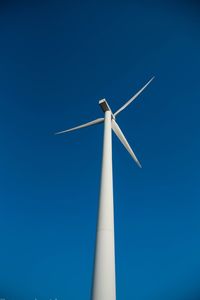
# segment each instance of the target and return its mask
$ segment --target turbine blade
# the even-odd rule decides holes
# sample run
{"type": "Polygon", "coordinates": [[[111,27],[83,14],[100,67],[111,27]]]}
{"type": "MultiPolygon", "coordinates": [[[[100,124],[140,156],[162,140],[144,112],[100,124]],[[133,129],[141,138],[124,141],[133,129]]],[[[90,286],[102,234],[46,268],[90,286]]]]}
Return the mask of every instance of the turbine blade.
{"type": "Polygon", "coordinates": [[[125,109],[128,105],[138,97],[144,90],[152,81],[155,77],[152,77],[137,93],[129,100],[119,109],[114,113],[114,116],[118,115],[121,111],[125,109]]]}
{"type": "Polygon", "coordinates": [[[112,128],[114,132],[124,146],[134,160],[139,167],[142,168],[142,167],[136,156],[130,146],[123,133],[118,125],[114,119],[112,119],[112,128]]]}
{"type": "Polygon", "coordinates": [[[92,121],[78,126],[65,130],[55,133],[55,135],[61,134],[76,130],[87,127],[101,123],[104,121],[104,118],[99,118],[97,119],[92,121]]]}

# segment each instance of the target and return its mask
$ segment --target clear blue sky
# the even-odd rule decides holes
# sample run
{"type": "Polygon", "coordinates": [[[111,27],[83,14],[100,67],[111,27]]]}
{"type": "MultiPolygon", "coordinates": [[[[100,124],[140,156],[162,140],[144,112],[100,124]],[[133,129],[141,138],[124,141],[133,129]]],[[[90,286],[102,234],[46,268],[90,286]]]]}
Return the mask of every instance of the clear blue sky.
{"type": "Polygon", "coordinates": [[[138,99],[118,117],[118,122],[143,165],[142,171],[137,167],[114,136],[113,141],[117,284],[117,300],[200,300],[200,190],[199,183],[200,158],[200,117],[200,37],[200,6],[197,1],[42,1],[2,1],[0,5],[0,170],[0,297],[19,300],[39,299],[78,300],[88,300],[90,295],[101,160],[103,126],[93,127],[64,136],[54,136],[53,132],[102,116],[98,103],[99,99],[105,97],[114,111],[129,99],[153,74],[157,78],[138,99]]]}

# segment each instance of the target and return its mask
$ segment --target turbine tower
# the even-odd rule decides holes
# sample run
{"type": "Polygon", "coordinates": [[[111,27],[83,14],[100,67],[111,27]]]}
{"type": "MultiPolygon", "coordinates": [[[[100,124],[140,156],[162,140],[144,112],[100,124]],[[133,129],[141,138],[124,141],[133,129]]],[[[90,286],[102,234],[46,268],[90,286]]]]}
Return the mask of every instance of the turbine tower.
{"type": "Polygon", "coordinates": [[[113,192],[113,182],[112,159],[112,129],[116,135],[139,167],[141,168],[141,165],[116,121],[116,116],[138,97],[154,78],[153,77],[128,101],[114,113],[111,110],[106,100],[104,99],[100,100],[99,103],[104,113],[104,117],[96,119],[92,121],[64,131],[57,132],[56,134],[61,134],[98,124],[104,123],[103,151],[102,158],[102,164],[100,188],[99,206],[96,239],[95,255],[91,298],[94,300],[116,300],[115,262],[115,253],[114,230],[113,192]]]}

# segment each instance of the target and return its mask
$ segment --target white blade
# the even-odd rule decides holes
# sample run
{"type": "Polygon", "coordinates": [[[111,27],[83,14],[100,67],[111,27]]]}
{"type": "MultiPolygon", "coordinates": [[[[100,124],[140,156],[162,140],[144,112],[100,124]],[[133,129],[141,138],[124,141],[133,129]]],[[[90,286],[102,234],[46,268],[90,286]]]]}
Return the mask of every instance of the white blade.
{"type": "Polygon", "coordinates": [[[99,118],[97,119],[92,121],[78,126],[62,131],[55,133],[56,135],[60,134],[65,133],[76,130],[87,127],[101,123],[104,121],[104,118],[99,118]]]}
{"type": "Polygon", "coordinates": [[[152,77],[137,93],[128,101],[118,110],[114,113],[114,117],[115,116],[121,112],[123,110],[133,101],[140,95],[143,91],[152,81],[155,77],[152,77]]]}
{"type": "Polygon", "coordinates": [[[134,153],[125,137],[120,128],[114,119],[112,119],[112,128],[115,133],[121,142],[129,153],[139,167],[142,168],[141,164],[140,163],[134,153]]]}

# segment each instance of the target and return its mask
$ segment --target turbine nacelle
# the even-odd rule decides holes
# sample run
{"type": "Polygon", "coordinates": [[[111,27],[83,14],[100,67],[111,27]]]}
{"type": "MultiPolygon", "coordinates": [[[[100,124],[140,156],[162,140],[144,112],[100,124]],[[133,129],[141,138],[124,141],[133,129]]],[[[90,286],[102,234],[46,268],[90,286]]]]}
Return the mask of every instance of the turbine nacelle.
{"type": "Polygon", "coordinates": [[[99,102],[99,104],[105,114],[106,111],[110,111],[111,113],[112,118],[115,119],[115,118],[114,114],[113,114],[111,109],[106,100],[107,99],[101,99],[99,102]]]}

